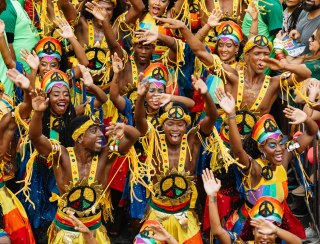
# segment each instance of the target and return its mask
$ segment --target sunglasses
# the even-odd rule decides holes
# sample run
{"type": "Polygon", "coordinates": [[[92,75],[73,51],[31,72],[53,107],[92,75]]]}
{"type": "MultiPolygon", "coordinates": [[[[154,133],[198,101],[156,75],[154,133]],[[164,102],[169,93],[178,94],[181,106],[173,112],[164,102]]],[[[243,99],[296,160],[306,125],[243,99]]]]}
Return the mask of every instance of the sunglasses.
{"type": "Polygon", "coordinates": [[[313,33],[312,36],[309,38],[311,38],[311,42],[314,42],[315,40],[315,35],[313,33]]]}

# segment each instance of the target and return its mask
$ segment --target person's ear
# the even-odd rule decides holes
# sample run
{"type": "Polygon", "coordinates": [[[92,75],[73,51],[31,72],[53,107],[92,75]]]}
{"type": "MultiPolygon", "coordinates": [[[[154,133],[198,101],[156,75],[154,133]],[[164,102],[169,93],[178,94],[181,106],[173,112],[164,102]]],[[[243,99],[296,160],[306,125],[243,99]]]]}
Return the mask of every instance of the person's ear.
{"type": "Polygon", "coordinates": [[[83,141],[83,135],[82,135],[78,137],[77,141],[80,145],[83,141]]]}

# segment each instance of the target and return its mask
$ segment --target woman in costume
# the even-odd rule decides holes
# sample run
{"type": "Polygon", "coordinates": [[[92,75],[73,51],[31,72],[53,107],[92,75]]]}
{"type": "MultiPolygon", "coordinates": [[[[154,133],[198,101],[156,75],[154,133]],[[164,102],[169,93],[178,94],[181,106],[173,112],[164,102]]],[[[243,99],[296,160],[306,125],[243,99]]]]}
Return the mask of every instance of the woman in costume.
{"type": "Polygon", "coordinates": [[[213,172],[207,169],[203,171],[202,176],[204,187],[209,199],[209,211],[211,227],[211,234],[220,241],[220,243],[226,244],[237,243],[243,243],[241,244],[250,243],[268,243],[272,244],[276,243],[276,239],[279,238],[284,241],[288,244],[297,244],[302,243],[301,239],[296,236],[288,231],[284,230],[273,223],[277,217],[278,212],[274,211],[270,216],[264,216],[258,213],[258,214],[253,213],[249,216],[252,217],[250,224],[253,228],[253,234],[254,238],[247,242],[240,239],[237,233],[231,232],[224,229],[221,225],[218,213],[217,194],[221,186],[220,180],[214,177],[213,172]]]}
{"type": "Polygon", "coordinates": [[[276,211],[278,212],[274,219],[277,223],[282,223],[282,226],[301,238],[305,238],[304,230],[301,224],[293,215],[286,203],[286,199],[288,194],[287,177],[286,170],[292,158],[305,150],[307,146],[311,143],[318,129],[317,124],[301,110],[288,106],[284,111],[285,116],[292,121],[291,124],[297,124],[304,123],[306,129],[304,133],[292,142],[298,144],[293,153],[285,149],[285,143],[283,140],[283,136],[274,119],[270,114],[265,114],[258,120],[253,129],[251,136],[257,143],[261,156],[255,159],[249,156],[243,148],[235,117],[235,101],[231,94],[218,89],[215,95],[220,105],[225,110],[228,119],[230,143],[234,157],[239,158],[239,162],[242,166],[241,172],[243,176],[242,181],[244,190],[243,195],[246,203],[232,214],[226,223],[226,228],[240,234],[244,240],[250,240],[249,219],[253,217],[257,214],[267,217],[272,215],[276,211]]]}

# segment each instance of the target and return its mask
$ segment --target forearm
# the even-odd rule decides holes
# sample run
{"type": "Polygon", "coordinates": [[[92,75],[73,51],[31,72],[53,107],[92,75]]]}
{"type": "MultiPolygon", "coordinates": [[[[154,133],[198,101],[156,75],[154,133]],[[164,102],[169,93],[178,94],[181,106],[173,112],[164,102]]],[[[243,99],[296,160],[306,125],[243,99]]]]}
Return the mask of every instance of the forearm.
{"type": "Polygon", "coordinates": [[[252,19],[251,27],[250,27],[248,39],[252,38],[253,36],[258,35],[258,19],[252,19]]]}
{"type": "Polygon", "coordinates": [[[302,243],[301,239],[295,235],[281,228],[277,227],[277,229],[276,233],[279,238],[284,241],[286,242],[284,243],[291,244],[298,244],[302,243]]]}
{"type": "Polygon", "coordinates": [[[135,121],[136,128],[138,129],[142,136],[146,134],[148,127],[147,121],[145,117],[146,115],[144,104],[145,98],[145,96],[138,95],[137,101],[136,101],[134,117],[135,121]]]}
{"type": "Polygon", "coordinates": [[[208,53],[206,49],[204,44],[197,38],[193,35],[191,31],[185,26],[185,27],[181,29],[181,33],[182,33],[186,41],[194,53],[204,64],[208,66],[212,66],[214,63],[214,61],[210,53],[208,53]]]}
{"type": "Polygon", "coordinates": [[[32,69],[30,73],[25,75],[27,76],[27,77],[30,81],[30,89],[33,89],[34,91],[35,87],[36,80],[38,69],[38,68],[36,69],[32,69]]]}
{"type": "Polygon", "coordinates": [[[85,65],[83,66],[88,66],[89,62],[84,49],[74,36],[68,39],[74,50],[76,56],[80,64],[85,65]]]}
{"type": "Polygon", "coordinates": [[[126,24],[135,24],[136,21],[140,16],[144,10],[145,8],[144,3],[140,0],[129,0],[131,6],[128,12],[125,17],[125,20],[126,24]]]}
{"type": "Polygon", "coordinates": [[[66,0],[58,0],[58,5],[59,7],[62,11],[66,19],[69,23],[71,23],[76,20],[76,19],[78,16],[78,12],[75,8],[71,2],[72,1],[66,0]]]}
{"type": "MultiPolygon", "coordinates": [[[[236,115],[235,111],[230,114],[227,115],[228,122],[229,126],[229,135],[232,152],[234,153],[235,157],[239,157],[240,154],[244,152],[244,150],[242,146],[242,143],[240,135],[238,129],[235,117],[236,117],[236,115]]],[[[241,161],[240,163],[242,163],[241,161]]]]}
{"type": "Polygon", "coordinates": [[[117,53],[120,58],[123,58],[123,54],[122,49],[120,45],[117,41],[113,31],[112,27],[110,23],[110,20],[106,19],[103,22],[103,29],[104,33],[108,46],[109,50],[110,49],[112,55],[115,51],[117,53]]]}
{"type": "Polygon", "coordinates": [[[304,122],[306,130],[306,133],[311,136],[315,136],[316,135],[318,131],[318,127],[316,122],[309,117],[308,116],[305,122],[304,122]]]}
{"type": "Polygon", "coordinates": [[[211,229],[211,233],[215,236],[219,234],[224,230],[221,225],[219,217],[217,202],[217,193],[210,195],[208,195],[209,214],[210,225],[211,229]]]}
{"type": "Polygon", "coordinates": [[[30,95],[30,91],[31,89],[28,90],[24,90],[24,100],[21,104],[19,108],[19,112],[20,116],[22,119],[28,119],[32,111],[32,99],[30,95]]]}
{"type": "Polygon", "coordinates": [[[288,64],[284,65],[284,70],[293,73],[291,76],[290,80],[287,81],[289,81],[289,85],[293,85],[292,78],[293,74],[295,76],[294,79],[298,82],[304,81],[306,79],[311,77],[312,73],[307,67],[305,64],[300,64],[286,63],[288,64]]]}
{"type": "Polygon", "coordinates": [[[213,100],[208,90],[203,96],[205,105],[206,112],[206,116],[210,117],[210,121],[213,123],[215,122],[219,115],[217,109],[213,100]]]}
{"type": "Polygon", "coordinates": [[[214,7],[213,1],[211,0],[205,0],[206,7],[208,12],[211,13],[213,11],[214,7]]]}
{"type": "Polygon", "coordinates": [[[114,74],[110,87],[110,99],[118,110],[121,111],[123,111],[125,107],[125,99],[120,95],[119,80],[119,73],[114,73],[114,74]]]}
{"type": "Polygon", "coordinates": [[[29,134],[30,140],[35,140],[39,139],[42,135],[42,117],[43,113],[39,111],[34,111],[29,127],[29,134]]]}
{"type": "Polygon", "coordinates": [[[0,51],[5,64],[6,65],[8,69],[15,68],[16,68],[16,64],[12,57],[11,53],[4,36],[4,33],[3,33],[1,34],[0,35],[0,51]]]}
{"type": "Polygon", "coordinates": [[[159,33],[158,36],[158,40],[163,43],[173,51],[176,52],[177,48],[176,42],[175,38],[159,33]]]}
{"type": "Polygon", "coordinates": [[[94,94],[99,103],[104,104],[108,99],[107,95],[102,89],[97,86],[93,84],[90,87],[90,91],[94,94]]]}
{"type": "Polygon", "coordinates": [[[211,29],[211,26],[209,24],[205,24],[195,35],[195,37],[201,41],[202,42],[208,34],[211,29]]]}
{"type": "Polygon", "coordinates": [[[83,237],[85,242],[85,244],[98,244],[98,242],[91,231],[88,233],[83,233],[83,237]]]}
{"type": "Polygon", "coordinates": [[[195,106],[195,102],[191,99],[186,97],[180,96],[172,95],[171,100],[173,102],[178,102],[182,103],[190,110],[195,106]]]}

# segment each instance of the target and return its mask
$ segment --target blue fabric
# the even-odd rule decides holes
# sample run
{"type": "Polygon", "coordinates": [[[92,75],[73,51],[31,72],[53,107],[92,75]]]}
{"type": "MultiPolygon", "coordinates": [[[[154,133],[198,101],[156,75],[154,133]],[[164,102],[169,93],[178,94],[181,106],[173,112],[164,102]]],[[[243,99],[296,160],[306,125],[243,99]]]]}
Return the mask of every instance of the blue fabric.
{"type": "Polygon", "coordinates": [[[136,184],[133,186],[133,190],[135,194],[135,195],[139,200],[133,197],[131,198],[130,207],[130,212],[131,218],[138,219],[142,219],[144,215],[146,207],[148,202],[148,198],[146,196],[146,191],[145,187],[140,184],[136,184]]]}
{"type": "MultiPolygon", "coordinates": [[[[18,194],[18,197],[26,211],[32,228],[39,228],[47,222],[52,222],[55,216],[57,209],[57,202],[50,202],[49,199],[53,192],[59,195],[59,191],[56,183],[54,174],[53,169],[49,169],[46,164],[42,163],[34,162],[33,171],[32,175],[30,188],[31,190],[30,194],[30,198],[35,205],[35,210],[30,203],[25,201],[25,197],[23,193],[18,194]]],[[[26,169],[26,164],[29,158],[30,157],[26,157],[27,159],[21,162],[19,171],[17,177],[23,177],[26,169]]]]}
{"type": "Polygon", "coordinates": [[[121,115],[125,118],[121,118],[126,120],[126,124],[131,125],[132,127],[133,123],[133,117],[132,104],[130,100],[125,96],[122,97],[125,99],[126,105],[125,103],[125,107],[121,112],[120,110],[121,115]]]}

